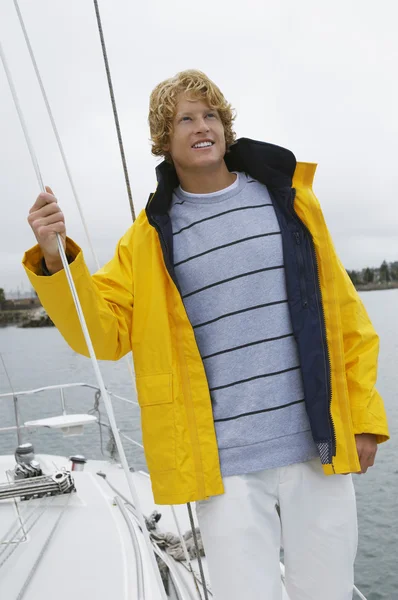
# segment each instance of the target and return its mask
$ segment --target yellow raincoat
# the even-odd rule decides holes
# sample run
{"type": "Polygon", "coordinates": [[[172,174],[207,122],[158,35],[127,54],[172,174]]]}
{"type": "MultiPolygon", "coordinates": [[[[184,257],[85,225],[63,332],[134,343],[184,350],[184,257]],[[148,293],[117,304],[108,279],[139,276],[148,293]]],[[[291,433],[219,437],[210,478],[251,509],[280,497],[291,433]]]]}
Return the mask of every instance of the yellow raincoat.
{"type": "MultiPolygon", "coordinates": [[[[133,353],[139,404],[141,408],[143,442],[155,500],[159,504],[174,504],[190,502],[223,493],[223,487],[208,384],[192,327],[187,316],[179,291],[166,266],[158,233],[148,220],[147,211],[142,211],[134,224],[121,239],[112,260],[91,277],[87,268],[81,250],[71,239],[67,239],[67,253],[74,259],[70,266],[87,322],[94,348],[99,359],[118,360],[132,349],[133,353]]],[[[376,433],[378,444],[389,439],[388,426],[382,399],[374,387],[377,375],[378,339],[359,296],[337,256],[312,186],[316,165],[309,163],[298,163],[294,171],[293,186],[296,190],[294,210],[312,235],[316,253],[330,363],[331,387],[331,414],[335,431],[336,452],[331,463],[322,465],[326,475],[361,471],[355,441],[355,433],[376,433]]],[[[42,253],[38,245],[26,252],[23,261],[27,274],[44,307],[67,342],[75,351],[87,356],[87,350],[64,272],[43,276],[41,266],[42,253]]]]}

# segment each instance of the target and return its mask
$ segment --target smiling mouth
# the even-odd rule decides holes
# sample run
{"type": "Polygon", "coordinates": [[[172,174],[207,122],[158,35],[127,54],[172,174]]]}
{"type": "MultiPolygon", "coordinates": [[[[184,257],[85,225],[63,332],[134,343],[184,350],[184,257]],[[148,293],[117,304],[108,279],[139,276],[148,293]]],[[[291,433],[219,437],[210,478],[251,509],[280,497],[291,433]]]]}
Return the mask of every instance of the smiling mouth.
{"type": "Polygon", "coordinates": [[[211,143],[205,142],[207,143],[199,144],[198,146],[194,145],[193,144],[192,149],[197,150],[207,150],[213,147],[214,146],[214,142],[209,142],[211,143]]]}

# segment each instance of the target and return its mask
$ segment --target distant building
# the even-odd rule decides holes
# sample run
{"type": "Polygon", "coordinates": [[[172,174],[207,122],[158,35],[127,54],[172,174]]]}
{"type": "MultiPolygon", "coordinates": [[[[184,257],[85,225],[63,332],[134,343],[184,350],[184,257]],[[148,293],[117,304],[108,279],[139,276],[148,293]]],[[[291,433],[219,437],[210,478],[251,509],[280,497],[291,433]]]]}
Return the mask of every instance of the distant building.
{"type": "Polygon", "coordinates": [[[41,307],[40,301],[38,297],[27,297],[29,298],[9,299],[5,300],[2,304],[2,310],[24,310],[36,308],[41,307]]]}

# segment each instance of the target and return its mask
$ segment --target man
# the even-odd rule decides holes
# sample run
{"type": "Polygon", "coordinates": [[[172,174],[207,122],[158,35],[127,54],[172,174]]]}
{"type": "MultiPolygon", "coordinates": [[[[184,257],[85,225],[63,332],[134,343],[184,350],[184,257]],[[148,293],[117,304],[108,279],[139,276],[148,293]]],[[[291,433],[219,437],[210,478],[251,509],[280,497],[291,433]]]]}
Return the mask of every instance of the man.
{"type": "Polygon", "coordinates": [[[282,590],[279,569],[279,551],[283,534],[286,587],[291,600],[349,600],[353,590],[353,567],[357,545],[356,501],[350,472],[365,472],[373,464],[378,444],[389,438],[383,402],[375,389],[378,339],[360,299],[337,257],[312,187],[315,165],[297,162],[290,150],[244,138],[234,142],[233,112],[218,87],[199,71],[185,71],[158,85],[151,94],[149,118],[153,154],[166,158],[157,168],[158,187],[139,217],[119,243],[114,258],[91,278],[79,247],[65,235],[64,217],[51,190],[38,196],[28,218],[39,244],[25,254],[24,266],[46,310],[72,348],[85,355],[87,351],[58,254],[55,233],[61,233],[98,359],[116,360],[132,349],[141,411],[144,447],[156,503],[165,504],[195,501],[216,600],[281,600],[282,590]]]}

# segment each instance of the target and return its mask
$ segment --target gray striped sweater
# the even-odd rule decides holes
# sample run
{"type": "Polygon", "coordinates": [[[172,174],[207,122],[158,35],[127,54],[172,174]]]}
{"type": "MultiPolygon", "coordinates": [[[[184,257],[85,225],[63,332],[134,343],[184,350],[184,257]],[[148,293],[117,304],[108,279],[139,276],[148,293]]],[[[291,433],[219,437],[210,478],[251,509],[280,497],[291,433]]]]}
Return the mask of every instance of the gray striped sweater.
{"type": "Polygon", "coordinates": [[[281,232],[267,187],[243,173],[239,173],[236,182],[224,190],[211,194],[188,194],[179,187],[174,190],[170,213],[173,231],[174,265],[187,313],[194,330],[210,389],[216,433],[223,476],[237,475],[307,461],[318,455],[312,436],[304,401],[303,385],[297,346],[293,333],[287,300],[281,232]]]}

